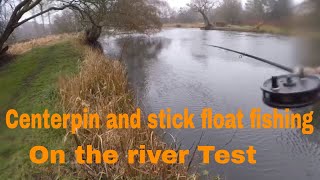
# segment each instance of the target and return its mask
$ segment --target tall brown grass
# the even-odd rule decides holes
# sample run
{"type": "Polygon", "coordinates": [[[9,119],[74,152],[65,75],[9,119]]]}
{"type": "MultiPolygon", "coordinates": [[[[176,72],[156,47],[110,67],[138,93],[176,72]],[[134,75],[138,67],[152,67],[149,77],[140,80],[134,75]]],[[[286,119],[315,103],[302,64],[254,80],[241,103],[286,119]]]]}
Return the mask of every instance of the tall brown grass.
{"type": "Polygon", "coordinates": [[[52,35],[41,38],[34,39],[24,42],[17,43],[13,44],[9,47],[8,53],[12,55],[20,55],[29,51],[37,47],[51,45],[62,41],[63,40],[69,40],[76,37],[78,35],[74,34],[62,34],[58,35],[52,35]]]}
{"type": "MultiPolygon", "coordinates": [[[[62,78],[60,81],[60,92],[62,99],[62,105],[66,113],[82,113],[84,107],[89,108],[91,113],[98,113],[102,118],[109,113],[131,113],[135,111],[134,98],[132,92],[129,90],[127,80],[125,68],[119,61],[109,59],[99,52],[84,45],[77,43],[79,48],[83,50],[84,54],[84,58],[80,68],[80,73],[72,77],[62,78]]],[[[84,147],[91,144],[94,148],[103,152],[107,149],[111,149],[116,150],[119,154],[119,161],[114,165],[101,164],[83,165],[77,165],[79,176],[85,179],[96,179],[100,178],[117,179],[187,179],[187,171],[185,166],[181,165],[169,165],[162,162],[155,164],[148,162],[145,164],[134,163],[136,164],[128,164],[127,159],[127,151],[130,149],[139,149],[139,145],[146,145],[146,149],[157,150],[169,149],[169,147],[158,138],[152,130],[148,129],[144,123],[141,129],[125,129],[113,130],[104,128],[93,130],[79,129],[76,138],[78,142],[84,147]]],[[[106,122],[100,122],[103,124],[106,122]]]]}

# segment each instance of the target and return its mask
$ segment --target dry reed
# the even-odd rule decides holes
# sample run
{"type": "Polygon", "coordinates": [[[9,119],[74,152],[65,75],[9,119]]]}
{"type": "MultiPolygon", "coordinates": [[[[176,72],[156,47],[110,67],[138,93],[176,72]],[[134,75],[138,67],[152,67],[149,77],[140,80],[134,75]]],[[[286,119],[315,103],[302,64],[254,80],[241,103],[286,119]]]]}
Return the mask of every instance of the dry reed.
{"type": "MultiPolygon", "coordinates": [[[[60,92],[62,99],[62,104],[65,113],[82,113],[84,107],[89,108],[91,113],[98,113],[100,117],[104,117],[109,113],[131,113],[135,111],[134,98],[131,91],[128,89],[126,73],[124,67],[119,61],[107,59],[104,55],[95,50],[83,45],[76,43],[79,49],[81,47],[84,53],[84,58],[80,68],[80,73],[72,77],[61,78],[60,83],[60,92]]],[[[127,151],[130,149],[139,149],[139,145],[146,145],[146,149],[156,150],[171,149],[157,137],[152,130],[148,129],[144,123],[141,129],[122,129],[114,130],[103,128],[94,130],[78,129],[77,139],[82,146],[92,145],[94,148],[103,152],[108,149],[112,149],[117,151],[119,155],[119,161],[114,165],[101,164],[83,165],[76,165],[80,176],[85,179],[96,179],[100,178],[115,179],[187,179],[187,171],[185,166],[181,165],[170,165],[160,161],[157,165],[149,162],[142,164],[137,163],[133,164],[128,164],[127,159],[127,151]]],[[[101,122],[103,125],[105,122],[101,122]]]]}
{"type": "Polygon", "coordinates": [[[61,34],[59,35],[52,35],[41,38],[34,39],[24,42],[13,44],[9,47],[8,53],[12,55],[20,55],[29,51],[33,49],[34,48],[42,46],[51,45],[62,41],[63,40],[69,40],[73,38],[78,35],[72,34],[61,34]]]}

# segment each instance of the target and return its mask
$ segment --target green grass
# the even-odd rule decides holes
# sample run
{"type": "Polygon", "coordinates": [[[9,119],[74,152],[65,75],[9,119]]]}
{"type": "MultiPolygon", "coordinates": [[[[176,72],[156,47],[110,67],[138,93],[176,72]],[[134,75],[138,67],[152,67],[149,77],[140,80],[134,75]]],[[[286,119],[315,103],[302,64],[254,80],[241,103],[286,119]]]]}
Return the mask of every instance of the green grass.
{"type": "Polygon", "coordinates": [[[6,127],[5,120],[5,115],[8,109],[12,108],[17,109],[19,113],[42,113],[45,109],[49,109],[49,112],[62,112],[58,105],[59,101],[57,82],[59,76],[78,72],[78,62],[81,57],[80,53],[72,46],[71,42],[62,42],[55,45],[35,49],[17,58],[12,62],[0,68],[0,113],[1,117],[0,130],[0,179],[35,179],[39,177],[41,172],[41,177],[47,179],[49,178],[56,179],[57,173],[52,173],[54,167],[58,173],[59,165],[49,166],[48,164],[40,166],[32,163],[29,159],[29,151],[32,146],[39,145],[45,146],[49,149],[65,149],[66,147],[62,142],[65,131],[48,129],[44,130],[18,129],[11,130],[6,127]]]}

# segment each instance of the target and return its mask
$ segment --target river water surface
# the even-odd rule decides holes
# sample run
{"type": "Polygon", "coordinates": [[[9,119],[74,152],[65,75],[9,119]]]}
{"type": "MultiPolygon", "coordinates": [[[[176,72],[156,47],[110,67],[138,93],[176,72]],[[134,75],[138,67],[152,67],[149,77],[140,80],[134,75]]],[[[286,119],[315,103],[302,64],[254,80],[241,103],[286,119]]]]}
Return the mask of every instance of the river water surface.
{"type": "MultiPolygon", "coordinates": [[[[136,94],[139,105],[143,107],[145,113],[157,112],[161,109],[171,108],[173,113],[182,113],[184,108],[188,108],[192,113],[196,113],[194,120],[196,129],[165,130],[174,136],[184,149],[192,147],[193,143],[199,141],[200,135],[205,133],[199,145],[215,145],[217,150],[221,148],[230,150],[239,149],[246,149],[250,146],[254,146],[257,151],[256,157],[257,165],[248,164],[238,165],[231,164],[221,165],[214,163],[207,165],[197,164],[200,174],[220,175],[229,180],[268,180],[272,179],[293,180],[320,180],[320,134],[318,130],[311,136],[301,135],[301,130],[255,130],[249,128],[250,123],[248,115],[252,108],[258,107],[262,109],[263,113],[271,113],[272,109],[262,103],[260,87],[264,81],[274,75],[287,74],[284,71],[258,61],[232,53],[210,47],[205,44],[211,44],[233,49],[268,59],[290,67],[320,65],[319,42],[290,37],[248,33],[213,31],[203,31],[195,29],[167,29],[151,36],[145,36],[135,35],[130,37],[114,38],[105,38],[101,40],[107,54],[122,58],[127,66],[129,81],[136,94]],[[244,120],[245,128],[240,130],[215,129],[205,130],[201,129],[200,112],[204,107],[211,107],[215,113],[235,113],[240,109],[244,112],[245,116],[244,120]]],[[[293,110],[301,113],[313,110],[318,114],[314,117],[319,121],[319,105],[302,109],[293,110]]],[[[197,154],[195,162],[200,160],[197,154]]]]}

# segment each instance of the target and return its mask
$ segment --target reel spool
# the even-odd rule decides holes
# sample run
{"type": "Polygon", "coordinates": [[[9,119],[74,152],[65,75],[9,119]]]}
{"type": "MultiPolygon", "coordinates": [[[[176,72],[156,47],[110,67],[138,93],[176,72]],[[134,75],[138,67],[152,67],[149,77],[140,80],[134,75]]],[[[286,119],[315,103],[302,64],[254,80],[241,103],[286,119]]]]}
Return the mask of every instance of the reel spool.
{"type": "Polygon", "coordinates": [[[308,106],[313,104],[317,102],[320,98],[320,78],[316,76],[308,76],[289,74],[290,75],[274,76],[265,82],[261,88],[263,92],[263,99],[264,103],[272,107],[277,108],[296,108],[308,106]]]}

